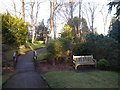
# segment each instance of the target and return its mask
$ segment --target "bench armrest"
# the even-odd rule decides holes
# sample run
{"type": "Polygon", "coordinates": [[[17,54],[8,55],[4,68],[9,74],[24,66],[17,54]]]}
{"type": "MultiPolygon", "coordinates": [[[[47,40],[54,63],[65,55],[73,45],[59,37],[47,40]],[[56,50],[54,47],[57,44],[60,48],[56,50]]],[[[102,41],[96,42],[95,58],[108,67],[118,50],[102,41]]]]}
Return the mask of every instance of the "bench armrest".
{"type": "Polygon", "coordinates": [[[73,63],[76,63],[75,59],[74,61],[73,59],[73,63]]]}
{"type": "Polygon", "coordinates": [[[94,59],[93,60],[96,64],[96,59],[94,59]]]}

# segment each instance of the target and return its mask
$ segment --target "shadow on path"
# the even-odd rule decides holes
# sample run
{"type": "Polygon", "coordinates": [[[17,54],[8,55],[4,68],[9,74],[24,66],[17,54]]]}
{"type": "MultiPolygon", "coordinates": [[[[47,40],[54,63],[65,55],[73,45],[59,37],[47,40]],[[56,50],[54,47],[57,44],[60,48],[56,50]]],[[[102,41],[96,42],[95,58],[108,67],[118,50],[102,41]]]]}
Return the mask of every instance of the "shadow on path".
{"type": "Polygon", "coordinates": [[[33,60],[33,52],[31,52],[33,51],[29,52],[24,55],[20,55],[18,59],[17,65],[16,66],[16,70],[17,74],[11,78],[11,79],[7,81],[3,87],[4,88],[49,88],[48,84],[46,83],[40,75],[41,74],[38,74],[35,70],[35,68],[33,60]]]}

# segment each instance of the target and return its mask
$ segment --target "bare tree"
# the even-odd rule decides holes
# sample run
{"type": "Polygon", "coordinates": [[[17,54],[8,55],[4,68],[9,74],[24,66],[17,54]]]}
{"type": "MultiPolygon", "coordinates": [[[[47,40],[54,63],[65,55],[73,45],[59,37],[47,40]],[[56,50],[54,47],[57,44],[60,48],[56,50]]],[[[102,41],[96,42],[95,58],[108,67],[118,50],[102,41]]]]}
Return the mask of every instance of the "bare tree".
{"type": "Polygon", "coordinates": [[[50,29],[51,33],[50,31],[51,39],[54,39],[54,18],[53,7],[53,3],[55,2],[50,0],[50,29]]]}
{"type": "Polygon", "coordinates": [[[102,16],[103,20],[104,30],[104,34],[105,36],[106,26],[106,25],[108,21],[109,11],[107,11],[105,10],[106,6],[107,5],[103,5],[101,11],[100,12],[102,16]]]}
{"type": "Polygon", "coordinates": [[[52,40],[54,40],[56,37],[55,25],[56,15],[58,9],[61,4],[56,2],[58,1],[56,0],[50,0],[50,35],[52,40]]]}
{"type": "Polygon", "coordinates": [[[99,5],[93,2],[89,2],[85,4],[83,4],[84,11],[83,9],[83,11],[86,16],[88,21],[89,27],[94,34],[94,21],[96,16],[95,12],[96,12],[99,5]],[[89,18],[89,16],[90,16],[90,17],[89,18]]]}
{"type": "Polygon", "coordinates": [[[61,10],[59,10],[58,15],[59,13],[60,17],[64,19],[66,23],[67,22],[68,22],[69,19],[73,19],[73,15],[74,17],[73,12],[74,12],[76,8],[79,3],[78,2],[74,2],[74,0],[69,0],[69,2],[62,2],[61,6],[62,5],[61,10]]]}
{"type": "Polygon", "coordinates": [[[82,0],[79,0],[79,19],[80,21],[77,29],[78,31],[77,35],[78,33],[78,42],[81,36],[80,23],[81,25],[81,10],[82,0]]]}
{"type": "Polygon", "coordinates": [[[22,17],[25,21],[25,4],[24,0],[22,0],[22,17]]]}
{"type": "Polygon", "coordinates": [[[38,0],[31,0],[31,1],[26,4],[29,5],[30,9],[29,8],[30,13],[31,25],[32,29],[31,27],[32,31],[32,44],[34,42],[35,36],[35,26],[37,22],[39,10],[40,8],[40,3],[43,3],[38,0]]]}
{"type": "Polygon", "coordinates": [[[73,32],[75,35],[76,37],[78,34],[77,35],[78,31],[78,27],[75,27],[75,28],[74,27],[73,16],[75,15],[73,15],[76,8],[79,3],[78,1],[72,0],[67,1],[69,2],[64,2],[66,1],[62,2],[62,7],[60,11],[58,12],[58,16],[59,15],[62,20],[63,18],[63,22],[61,22],[65,24],[65,22],[68,23],[69,23],[69,24],[72,28],[74,28],[73,30],[73,32]]]}
{"type": "MultiPolygon", "coordinates": [[[[12,3],[8,6],[12,6],[13,7],[13,11],[12,9],[10,10],[9,8],[9,12],[12,11],[14,16],[18,16],[20,19],[21,15],[21,10],[17,10],[17,6],[15,0],[12,0],[12,3]]],[[[21,1],[20,0],[20,2],[21,2],[21,1]]]]}
{"type": "Polygon", "coordinates": [[[71,20],[73,19],[73,4],[74,4],[73,0],[70,0],[69,2],[70,8],[71,20]]]}
{"type": "Polygon", "coordinates": [[[15,1],[13,0],[13,5],[15,16],[17,16],[17,13],[15,1]]]}

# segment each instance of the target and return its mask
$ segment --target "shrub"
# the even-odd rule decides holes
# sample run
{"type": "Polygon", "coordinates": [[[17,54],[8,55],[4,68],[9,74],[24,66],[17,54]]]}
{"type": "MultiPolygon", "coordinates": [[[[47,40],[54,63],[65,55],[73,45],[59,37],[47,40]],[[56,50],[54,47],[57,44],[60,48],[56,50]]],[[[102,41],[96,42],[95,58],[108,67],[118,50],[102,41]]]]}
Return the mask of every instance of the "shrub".
{"type": "Polygon", "coordinates": [[[27,42],[32,43],[32,39],[28,39],[27,42]]]}
{"type": "Polygon", "coordinates": [[[3,44],[2,45],[2,51],[7,51],[11,50],[11,47],[9,45],[3,44]]]}
{"type": "Polygon", "coordinates": [[[120,38],[119,40],[120,36],[120,21],[117,19],[112,25],[112,30],[110,30],[108,35],[116,40],[120,43],[120,38]]]}
{"type": "Polygon", "coordinates": [[[103,69],[111,65],[110,64],[106,59],[100,59],[97,63],[97,67],[103,69]]]}
{"type": "Polygon", "coordinates": [[[82,55],[88,55],[89,54],[87,48],[86,43],[79,43],[78,45],[77,43],[73,50],[73,54],[75,55],[79,55],[77,56],[82,55]]]}
{"type": "Polygon", "coordinates": [[[111,52],[110,53],[108,57],[109,60],[112,66],[120,66],[120,61],[118,55],[119,57],[120,50],[118,49],[116,49],[111,52]]]}
{"type": "Polygon", "coordinates": [[[50,53],[46,52],[39,54],[38,55],[38,60],[41,62],[45,62],[47,61],[45,60],[50,61],[50,59],[52,55],[50,53]]]}
{"type": "Polygon", "coordinates": [[[27,38],[26,39],[28,32],[28,25],[30,24],[26,23],[23,19],[16,17],[12,17],[14,16],[10,15],[10,13],[6,13],[8,14],[3,14],[1,20],[2,18],[2,40],[3,42],[2,43],[10,45],[11,43],[11,45],[16,44],[20,45],[18,44],[24,44],[25,43],[27,38]]]}
{"type": "Polygon", "coordinates": [[[57,62],[65,57],[65,52],[69,49],[69,45],[70,45],[68,40],[63,39],[60,39],[56,40],[50,43],[47,47],[47,51],[49,54],[50,55],[51,55],[52,60],[55,60],[57,62]]]}
{"type": "Polygon", "coordinates": [[[69,40],[63,39],[59,39],[60,42],[62,42],[63,48],[65,51],[69,49],[70,49],[71,41],[69,40]]]}
{"type": "Polygon", "coordinates": [[[92,34],[88,34],[86,37],[86,46],[88,51],[95,56],[96,60],[97,59],[103,58],[108,59],[108,57],[111,51],[112,53],[113,51],[113,50],[117,49],[118,42],[114,39],[110,37],[104,36],[102,34],[100,35],[95,35],[91,33],[92,34]]]}
{"type": "Polygon", "coordinates": [[[26,48],[30,48],[31,44],[30,42],[26,42],[25,45],[26,48]]]}

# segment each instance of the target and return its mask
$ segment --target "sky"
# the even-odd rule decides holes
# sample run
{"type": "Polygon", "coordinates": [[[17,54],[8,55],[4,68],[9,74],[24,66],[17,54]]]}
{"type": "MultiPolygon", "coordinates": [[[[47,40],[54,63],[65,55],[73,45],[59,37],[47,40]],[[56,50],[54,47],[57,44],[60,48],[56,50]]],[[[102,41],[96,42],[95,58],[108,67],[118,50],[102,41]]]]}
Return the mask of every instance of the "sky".
{"type": "MultiPolygon", "coordinates": [[[[94,28],[96,28],[97,32],[100,34],[104,34],[104,31],[103,18],[102,14],[99,12],[102,5],[106,5],[111,1],[113,0],[83,0],[83,4],[87,5],[86,4],[86,3],[91,2],[96,2],[94,3],[99,4],[96,11],[96,15],[94,23],[94,28]]],[[[48,25],[47,22],[49,18],[50,14],[50,8],[49,3],[50,5],[49,0],[42,0],[40,1],[45,1],[40,4],[40,8],[39,12],[38,19],[39,22],[43,20],[44,18],[45,25],[48,25]]],[[[12,12],[14,12],[13,8],[13,4],[12,2],[13,0],[0,0],[0,7],[1,5],[0,11],[1,13],[5,13],[7,8],[9,12],[13,14],[15,14],[12,12]]],[[[109,25],[110,23],[110,21],[113,16],[115,12],[115,9],[112,10],[114,11],[110,12],[112,13],[108,15],[108,17],[106,25],[106,30],[105,34],[107,34],[109,25]]],[[[63,27],[65,23],[62,24],[60,23],[64,21],[60,20],[59,19],[58,17],[57,26],[57,33],[60,33],[62,28],[63,27]]],[[[17,11],[20,11],[21,4],[20,0],[14,0],[15,2],[17,7],[17,11]]],[[[104,6],[103,13],[105,16],[108,11],[108,6],[106,6],[105,8],[104,6]]],[[[76,7],[74,14],[74,16],[78,16],[78,7],[76,7]]],[[[30,22],[30,18],[27,16],[30,14],[26,14],[26,21],[30,22]]],[[[85,14],[83,12],[82,14],[82,15],[85,19],[86,17],[87,23],[88,21],[85,14]]],[[[63,0],[67,2],[70,0],[63,0]]],[[[82,7],[82,9],[84,12],[84,7],[82,7]]],[[[79,1],[77,0],[72,0],[75,1],[79,1]]],[[[30,0],[26,0],[24,1],[28,1],[30,0]]],[[[90,14],[89,15],[90,17],[90,14]]]]}

